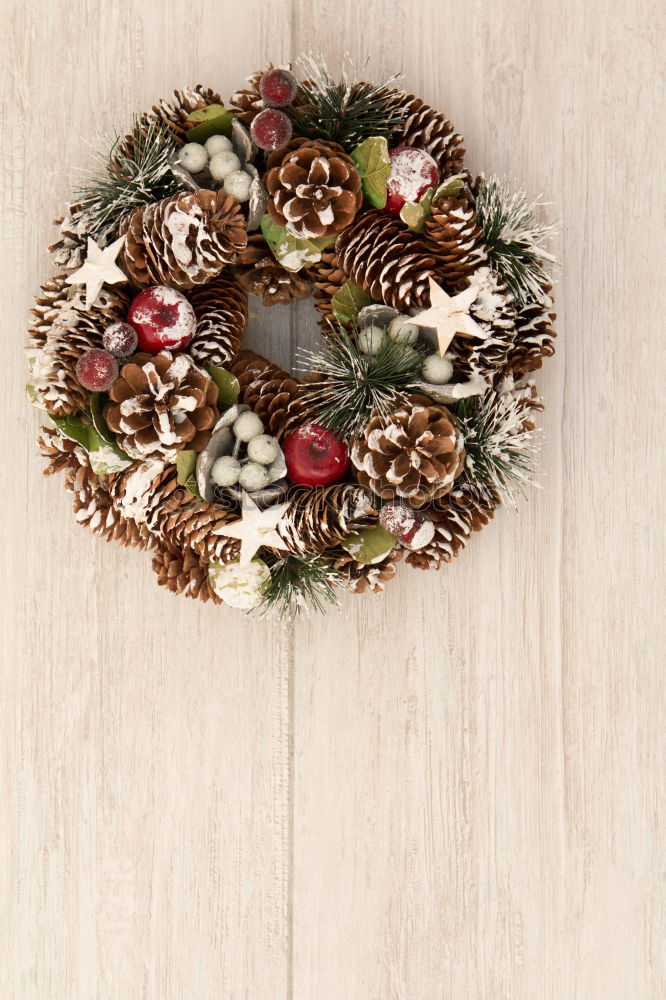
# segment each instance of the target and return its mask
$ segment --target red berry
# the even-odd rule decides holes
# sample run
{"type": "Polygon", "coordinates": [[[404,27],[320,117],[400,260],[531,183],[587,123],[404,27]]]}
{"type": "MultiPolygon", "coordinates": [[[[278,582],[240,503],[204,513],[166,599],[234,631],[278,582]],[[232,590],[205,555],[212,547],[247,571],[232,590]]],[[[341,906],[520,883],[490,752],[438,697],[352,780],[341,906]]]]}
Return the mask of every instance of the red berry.
{"type": "Polygon", "coordinates": [[[285,113],[277,109],[269,108],[259,113],[254,119],[251,126],[251,137],[256,146],[264,150],[275,150],[283,148],[289,141],[292,135],[293,129],[291,121],[285,113]]]}
{"type": "Polygon", "coordinates": [[[289,479],[296,484],[314,487],[328,485],[343,480],[349,467],[349,455],[347,445],[331,431],[316,423],[309,423],[300,426],[289,435],[284,442],[283,449],[289,479]]]}
{"type": "Polygon", "coordinates": [[[128,312],[128,321],[137,333],[139,349],[155,355],[164,349],[182,350],[189,344],[196,330],[196,317],[193,307],[184,295],[173,289],[160,285],[143,290],[132,302],[128,312]]]}
{"type": "Polygon", "coordinates": [[[125,358],[132,354],[136,351],[138,340],[137,333],[129,323],[115,322],[106,329],[103,336],[103,345],[106,350],[113,355],[120,358],[125,358]]]}
{"type": "Polygon", "coordinates": [[[100,349],[91,349],[83,354],[76,363],[76,375],[79,382],[84,388],[92,392],[103,392],[109,389],[118,376],[118,362],[108,351],[100,349]]]}
{"type": "Polygon", "coordinates": [[[388,199],[385,208],[391,214],[398,215],[406,202],[417,202],[427,189],[438,185],[440,174],[436,161],[425,150],[403,146],[390,150],[391,172],[387,184],[388,199]]]}
{"type": "Polygon", "coordinates": [[[274,107],[279,107],[291,104],[298,89],[298,83],[295,77],[288,71],[279,69],[268,70],[262,77],[259,89],[262,98],[267,105],[274,107]]]}

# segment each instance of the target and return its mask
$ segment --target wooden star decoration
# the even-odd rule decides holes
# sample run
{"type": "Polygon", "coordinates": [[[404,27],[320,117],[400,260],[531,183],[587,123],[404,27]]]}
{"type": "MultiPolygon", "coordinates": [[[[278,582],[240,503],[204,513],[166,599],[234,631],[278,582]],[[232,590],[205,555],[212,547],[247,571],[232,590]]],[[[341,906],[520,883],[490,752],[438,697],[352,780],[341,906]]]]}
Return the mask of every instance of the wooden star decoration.
{"type": "Polygon", "coordinates": [[[88,237],[87,244],[87,253],[85,263],[67,278],[67,284],[84,284],[86,288],[86,308],[89,309],[95,302],[103,284],[115,284],[128,281],[127,275],[116,265],[115,261],[125,241],[124,235],[103,250],[92,238],[88,237]]]}
{"type": "Polygon", "coordinates": [[[489,336],[469,314],[469,308],[478,296],[478,289],[472,286],[452,297],[430,277],[429,282],[431,304],[429,308],[409,318],[409,322],[418,326],[434,328],[437,348],[440,358],[444,356],[453,338],[457,335],[485,340],[489,336]]]}
{"type": "Polygon", "coordinates": [[[249,564],[256,553],[262,546],[285,551],[287,547],[277,530],[284,515],[291,504],[287,502],[261,510],[254,502],[249,494],[242,492],[242,519],[216,529],[215,534],[239,539],[241,544],[239,565],[244,566],[249,564]]]}

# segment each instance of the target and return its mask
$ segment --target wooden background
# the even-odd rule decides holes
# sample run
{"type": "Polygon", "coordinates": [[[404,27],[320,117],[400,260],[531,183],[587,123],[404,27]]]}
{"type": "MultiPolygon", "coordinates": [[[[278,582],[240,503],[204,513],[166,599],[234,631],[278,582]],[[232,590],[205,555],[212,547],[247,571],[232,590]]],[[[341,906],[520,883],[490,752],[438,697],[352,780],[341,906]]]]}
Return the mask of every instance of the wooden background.
{"type": "MultiPolygon", "coordinates": [[[[663,940],[664,778],[662,677],[663,652],[663,162],[661,46],[665,24],[648,0],[494,0],[316,0],[219,2],[195,0],[9,0],[3,33],[2,260],[4,343],[2,653],[0,692],[0,995],[8,1000],[655,1000],[664,996],[663,940]],[[564,220],[558,354],[539,378],[547,400],[541,489],[515,514],[502,512],[455,564],[435,576],[404,570],[383,597],[345,598],[341,613],[284,628],[170,596],[157,588],[146,556],[99,542],[75,526],[61,483],[43,480],[34,440],[39,416],[24,404],[22,344],[31,297],[48,268],[46,249],[76,166],[91,162],[83,136],[108,131],[176,86],[202,81],[229,95],[249,71],[307,49],[323,50],[334,67],[348,49],[375,79],[402,67],[408,87],[448,113],[465,136],[471,168],[512,175],[553,201],[564,220]]],[[[286,364],[315,328],[310,305],[257,318],[251,340],[286,364]]]]}

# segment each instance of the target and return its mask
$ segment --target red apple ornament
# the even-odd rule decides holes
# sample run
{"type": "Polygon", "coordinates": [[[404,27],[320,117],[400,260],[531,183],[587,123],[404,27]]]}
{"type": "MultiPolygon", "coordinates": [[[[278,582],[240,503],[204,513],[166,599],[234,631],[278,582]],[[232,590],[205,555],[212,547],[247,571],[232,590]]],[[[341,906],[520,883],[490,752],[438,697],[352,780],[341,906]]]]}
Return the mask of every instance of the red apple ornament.
{"type": "Polygon", "coordinates": [[[196,317],[193,307],[182,293],[162,285],[158,285],[144,290],[132,301],[128,313],[128,321],[137,333],[139,350],[152,354],[158,354],[162,349],[175,350],[183,350],[190,342],[196,330],[196,317]]]}
{"type": "Polygon", "coordinates": [[[412,147],[403,146],[390,150],[391,173],[387,182],[387,202],[385,208],[390,214],[399,215],[402,208],[407,202],[417,202],[429,187],[435,187],[439,182],[439,169],[436,162],[431,155],[424,150],[412,147]]]}
{"type": "Polygon", "coordinates": [[[349,455],[347,445],[331,431],[316,423],[307,423],[294,430],[286,439],[283,445],[288,477],[293,483],[312,487],[329,485],[343,480],[349,467],[349,455]]]}

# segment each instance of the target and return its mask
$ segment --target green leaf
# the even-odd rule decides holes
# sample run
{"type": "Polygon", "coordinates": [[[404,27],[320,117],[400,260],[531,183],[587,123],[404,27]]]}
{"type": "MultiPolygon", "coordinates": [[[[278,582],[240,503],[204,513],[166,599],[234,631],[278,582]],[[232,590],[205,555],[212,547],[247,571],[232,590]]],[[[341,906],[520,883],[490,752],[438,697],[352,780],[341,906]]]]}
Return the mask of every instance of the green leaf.
{"type": "Polygon", "coordinates": [[[89,455],[90,464],[93,471],[97,474],[108,474],[121,471],[133,464],[133,460],[112,441],[105,440],[93,426],[85,424],[79,417],[73,416],[59,417],[51,415],[51,419],[61,435],[75,441],[83,447],[89,455]]]}
{"type": "Polygon", "coordinates": [[[465,184],[465,180],[464,175],[458,174],[450,177],[436,188],[432,193],[430,200],[430,206],[441,199],[451,197],[458,197],[463,191],[465,184]]]}
{"type": "Polygon", "coordinates": [[[349,279],[331,298],[331,305],[334,316],[342,325],[349,325],[356,320],[361,309],[372,302],[371,298],[365,293],[363,289],[349,279]]]}
{"type": "Polygon", "coordinates": [[[339,543],[358,563],[369,564],[379,562],[392,550],[396,542],[396,537],[384,529],[380,524],[361,529],[360,531],[347,536],[339,543]]]}
{"type": "Polygon", "coordinates": [[[177,480],[178,484],[186,487],[188,478],[194,473],[196,467],[197,455],[196,451],[189,449],[185,449],[178,452],[176,458],[177,480]]]}
{"type": "Polygon", "coordinates": [[[403,206],[400,212],[400,218],[412,233],[422,233],[424,228],[425,219],[431,215],[430,210],[420,203],[406,202],[403,206]]]}
{"type": "Polygon", "coordinates": [[[61,435],[76,442],[84,447],[87,452],[89,449],[89,435],[88,437],[89,426],[83,423],[80,418],[73,416],[60,417],[51,415],[51,419],[61,435]]]}
{"type": "Polygon", "coordinates": [[[206,369],[211,378],[218,387],[218,401],[221,406],[227,407],[236,403],[240,392],[240,386],[238,380],[228,371],[221,367],[211,366],[206,369]]]}
{"type": "Polygon", "coordinates": [[[199,491],[195,474],[191,474],[187,479],[185,483],[183,484],[194,498],[201,502],[205,502],[199,491]]]}
{"type": "Polygon", "coordinates": [[[336,241],[336,235],[306,240],[297,239],[284,228],[273,222],[269,215],[265,214],[261,221],[261,230],[276,259],[280,262],[285,269],[294,272],[305,266],[319,262],[321,258],[321,252],[336,241]]]}
{"type": "Polygon", "coordinates": [[[351,157],[361,176],[363,190],[368,200],[373,207],[381,209],[385,207],[387,199],[387,182],[391,172],[391,165],[387,140],[383,137],[373,137],[367,139],[351,152],[351,157]]]}
{"type": "Polygon", "coordinates": [[[231,135],[231,125],[235,114],[221,105],[214,104],[194,111],[188,117],[187,124],[192,123],[192,127],[186,132],[185,137],[187,142],[205,143],[208,138],[217,134],[231,135]]]}
{"type": "Polygon", "coordinates": [[[109,395],[105,393],[99,392],[95,392],[91,394],[90,405],[90,412],[93,425],[99,436],[108,443],[115,443],[115,439],[106,422],[103,415],[103,410],[109,395]]]}

